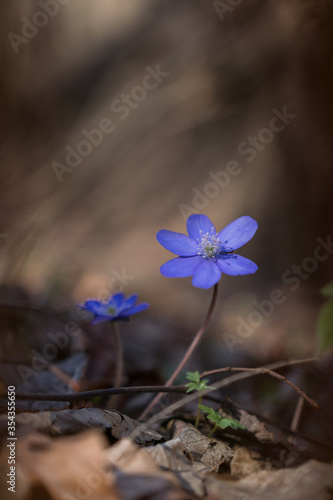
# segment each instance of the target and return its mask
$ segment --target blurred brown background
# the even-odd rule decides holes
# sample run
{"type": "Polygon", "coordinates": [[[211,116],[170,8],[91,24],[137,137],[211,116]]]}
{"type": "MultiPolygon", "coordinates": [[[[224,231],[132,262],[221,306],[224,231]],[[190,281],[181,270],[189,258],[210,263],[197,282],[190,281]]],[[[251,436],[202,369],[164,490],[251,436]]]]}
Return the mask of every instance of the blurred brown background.
{"type": "Polygon", "coordinates": [[[197,188],[202,194],[212,180],[209,173],[224,171],[231,160],[238,161],[241,172],[193,211],[208,214],[219,230],[238,216],[249,214],[260,222],[257,236],[239,253],[256,261],[260,268],[255,276],[222,277],[218,309],[212,331],[219,341],[224,331],[236,331],[238,314],[245,318],[253,309],[253,300],[264,301],[275,287],[284,291],[286,299],[243,345],[259,358],[273,351],[276,356],[309,354],[313,351],[316,316],[321,300],[319,288],[332,279],[333,257],[322,262],[293,292],[281,277],[293,264],[301,265],[305,258],[312,256],[319,236],[326,240],[332,229],[332,155],[333,107],[332,92],[333,6],[331,1],[247,0],[234,7],[235,2],[159,0],[123,1],[87,0],[3,2],[1,20],[1,149],[0,274],[2,283],[23,286],[46,297],[66,297],[77,303],[89,297],[102,297],[123,286],[125,293],[139,292],[141,300],[151,301],[150,316],[191,330],[197,326],[209,302],[210,292],[193,288],[189,279],[170,280],[160,275],[159,266],[172,256],[157,244],[155,234],[161,228],[185,232],[185,222],[178,205],[192,206],[197,188]],[[255,152],[253,161],[243,150],[250,137],[268,127],[275,108],[282,113],[284,108],[295,117],[255,152]],[[110,119],[114,130],[94,136],[96,144],[70,168],[65,164],[68,151],[77,151],[78,144],[102,122],[111,129],[110,119]],[[146,91],[142,90],[146,75],[155,72],[156,87],[146,91]],[[133,97],[121,112],[127,93],[133,97]],[[68,170],[56,174],[60,163],[68,170]],[[122,286],[118,277],[126,275],[122,286]]]}

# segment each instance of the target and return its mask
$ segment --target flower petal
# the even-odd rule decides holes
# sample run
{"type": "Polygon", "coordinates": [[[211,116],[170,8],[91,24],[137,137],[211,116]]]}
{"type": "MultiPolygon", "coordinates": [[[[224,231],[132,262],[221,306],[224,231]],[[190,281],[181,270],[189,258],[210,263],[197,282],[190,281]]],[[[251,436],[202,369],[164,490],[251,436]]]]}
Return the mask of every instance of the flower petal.
{"type": "Polygon", "coordinates": [[[146,303],[141,303],[143,304],[139,304],[121,313],[120,316],[121,317],[125,316],[125,317],[135,314],[144,310],[148,308],[150,304],[146,303]]]}
{"type": "Polygon", "coordinates": [[[192,257],[178,257],[167,262],[161,266],[160,271],[164,276],[169,277],[188,277],[193,275],[194,270],[202,261],[204,257],[198,256],[194,256],[192,257]]]}
{"type": "Polygon", "coordinates": [[[110,306],[118,307],[123,303],[124,299],[125,298],[123,293],[119,292],[111,296],[107,303],[110,306]]]}
{"type": "Polygon", "coordinates": [[[118,307],[117,312],[118,315],[122,315],[123,311],[127,310],[133,307],[137,299],[138,295],[136,294],[129,297],[124,301],[122,305],[118,307]]]}
{"type": "Polygon", "coordinates": [[[202,233],[211,233],[213,228],[213,233],[216,234],[216,231],[214,226],[210,219],[206,215],[198,214],[193,214],[188,217],[187,222],[187,230],[190,237],[196,241],[201,240],[202,233]]]}
{"type": "Polygon", "coordinates": [[[102,305],[100,301],[96,300],[87,300],[84,304],[79,306],[81,308],[85,310],[87,310],[95,314],[100,314],[105,310],[105,306],[102,305]]]}
{"type": "Polygon", "coordinates": [[[133,307],[138,297],[138,295],[137,294],[133,294],[125,300],[124,305],[126,308],[133,307]]]}
{"type": "Polygon", "coordinates": [[[219,259],[217,260],[217,264],[222,272],[226,274],[234,276],[241,275],[245,275],[255,273],[259,267],[255,263],[248,259],[242,256],[235,254],[227,254],[225,258],[219,259]]]}
{"type": "Polygon", "coordinates": [[[258,227],[257,223],[254,219],[249,216],[243,216],[232,222],[221,231],[219,232],[218,237],[221,242],[224,246],[233,250],[238,249],[250,240],[254,235],[258,227]]]}
{"type": "Polygon", "coordinates": [[[158,242],[168,250],[180,256],[193,256],[197,254],[197,243],[192,239],[188,236],[183,234],[171,231],[165,230],[160,230],[156,236],[158,242]]]}
{"type": "Polygon", "coordinates": [[[193,275],[192,284],[197,287],[207,289],[211,287],[217,283],[221,277],[221,271],[215,262],[211,259],[204,259],[195,269],[193,275]]]}

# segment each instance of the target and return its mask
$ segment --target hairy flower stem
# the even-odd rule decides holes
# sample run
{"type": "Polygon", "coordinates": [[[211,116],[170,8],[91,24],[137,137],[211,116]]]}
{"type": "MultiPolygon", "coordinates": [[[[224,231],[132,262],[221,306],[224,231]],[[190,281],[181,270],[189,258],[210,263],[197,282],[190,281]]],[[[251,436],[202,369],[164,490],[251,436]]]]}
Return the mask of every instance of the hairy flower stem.
{"type": "Polygon", "coordinates": [[[206,437],[211,438],[216,430],[217,430],[218,426],[216,423],[214,427],[208,435],[208,436],[206,437]]]}
{"type": "Polygon", "coordinates": [[[197,413],[195,424],[195,428],[198,428],[199,423],[200,419],[201,411],[199,407],[199,406],[202,402],[202,396],[203,395],[199,396],[198,404],[198,408],[197,413]]]}
{"type": "MultiPolygon", "coordinates": [[[[123,351],[121,339],[118,327],[114,321],[111,321],[110,323],[113,336],[115,341],[116,361],[116,373],[115,377],[114,388],[120,387],[121,383],[122,374],[123,368],[123,351]]],[[[115,406],[118,395],[113,395],[110,400],[109,407],[112,408],[115,406]]]]}
{"type": "MultiPolygon", "coordinates": [[[[178,366],[171,376],[165,384],[166,387],[170,386],[177,377],[189,360],[193,353],[195,349],[201,340],[204,333],[212,317],[215,307],[217,299],[218,287],[218,283],[215,283],[213,293],[209,309],[205,318],[199,330],[198,330],[189,347],[178,366]]],[[[159,393],[148,406],[142,414],[140,418],[142,419],[149,415],[160,400],[164,393],[159,393]]]]}

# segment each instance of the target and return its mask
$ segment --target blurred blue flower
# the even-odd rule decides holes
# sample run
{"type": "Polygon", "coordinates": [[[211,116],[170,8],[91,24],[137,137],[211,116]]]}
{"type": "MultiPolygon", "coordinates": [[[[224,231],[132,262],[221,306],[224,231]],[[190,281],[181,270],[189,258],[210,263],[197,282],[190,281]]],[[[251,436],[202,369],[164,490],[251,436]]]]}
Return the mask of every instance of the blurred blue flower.
{"type": "Polygon", "coordinates": [[[161,273],[167,277],[186,277],[193,276],[192,283],[196,287],[207,289],[213,286],[220,280],[222,273],[235,276],[250,274],[256,272],[258,268],[255,263],[233,252],[249,241],[254,235],[258,226],[257,222],[249,216],[243,216],[232,222],[217,234],[215,227],[207,216],[194,213],[187,218],[187,229],[189,236],[166,230],[160,230],[156,236],[159,243],[168,250],[179,256],[165,263],[160,269],[161,273]]]}
{"type": "Polygon", "coordinates": [[[82,305],[78,305],[82,309],[88,311],[94,314],[95,316],[91,324],[99,323],[105,321],[126,321],[132,315],[144,310],[149,307],[149,303],[143,303],[136,305],[137,295],[133,295],[126,299],[123,293],[117,293],[111,296],[108,300],[104,301],[92,300],[88,300],[82,305]]]}

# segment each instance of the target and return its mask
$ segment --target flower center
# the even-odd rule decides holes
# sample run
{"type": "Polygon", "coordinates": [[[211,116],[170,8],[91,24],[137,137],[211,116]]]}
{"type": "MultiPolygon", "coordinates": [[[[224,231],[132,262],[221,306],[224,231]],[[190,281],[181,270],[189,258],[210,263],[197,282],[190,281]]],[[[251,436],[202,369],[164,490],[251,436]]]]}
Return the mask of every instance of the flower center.
{"type": "Polygon", "coordinates": [[[214,256],[219,253],[221,247],[221,243],[216,234],[213,227],[211,231],[204,234],[200,230],[200,236],[201,238],[199,242],[198,249],[198,255],[201,255],[207,258],[215,257],[214,256]]]}
{"type": "Polygon", "coordinates": [[[109,306],[107,310],[110,315],[114,316],[118,313],[117,312],[116,308],[115,308],[111,306],[109,306]]]}

